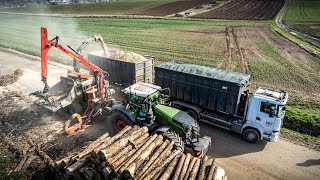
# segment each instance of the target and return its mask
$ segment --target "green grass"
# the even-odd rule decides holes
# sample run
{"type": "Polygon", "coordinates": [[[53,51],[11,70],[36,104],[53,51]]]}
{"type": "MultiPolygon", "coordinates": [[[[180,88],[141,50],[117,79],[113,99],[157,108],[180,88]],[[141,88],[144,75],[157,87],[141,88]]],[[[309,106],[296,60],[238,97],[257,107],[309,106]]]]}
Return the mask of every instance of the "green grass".
{"type": "Polygon", "coordinates": [[[13,180],[18,179],[16,180],[23,179],[27,179],[28,175],[28,173],[23,171],[19,172],[12,172],[14,165],[14,161],[12,157],[7,153],[2,151],[0,151],[0,179],[7,180],[13,180]]]}
{"type": "Polygon", "coordinates": [[[134,14],[142,10],[158,6],[175,0],[160,0],[162,1],[156,0],[122,0],[120,1],[110,2],[83,4],[77,4],[57,5],[53,5],[36,7],[14,8],[10,8],[0,9],[0,12],[22,13],[43,14],[77,14],[81,15],[84,14],[107,15],[121,15],[134,14]]]}
{"type": "Polygon", "coordinates": [[[286,115],[284,121],[284,127],[301,133],[314,136],[320,138],[320,103],[309,103],[293,102],[289,102],[287,106],[286,115]]]}
{"type": "Polygon", "coordinates": [[[285,20],[288,21],[298,21],[302,22],[307,21],[315,21],[319,22],[320,20],[320,1],[318,0],[293,0],[293,3],[290,5],[285,17],[285,20]]]}

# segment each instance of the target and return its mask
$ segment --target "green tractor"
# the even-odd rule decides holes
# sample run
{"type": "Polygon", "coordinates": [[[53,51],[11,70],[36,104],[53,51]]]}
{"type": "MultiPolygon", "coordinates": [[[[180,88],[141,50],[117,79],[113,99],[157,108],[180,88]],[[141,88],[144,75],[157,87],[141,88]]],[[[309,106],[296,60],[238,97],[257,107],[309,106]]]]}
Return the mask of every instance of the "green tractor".
{"type": "Polygon", "coordinates": [[[119,131],[128,125],[132,125],[147,126],[151,134],[155,133],[163,135],[166,138],[175,141],[175,147],[183,152],[185,146],[191,148],[197,157],[203,157],[207,151],[212,139],[206,136],[201,138],[199,133],[200,129],[198,123],[189,115],[187,113],[175,108],[169,106],[165,104],[165,101],[168,97],[169,89],[162,89],[161,87],[147,83],[137,83],[122,90],[126,96],[126,97],[123,103],[112,107],[111,116],[113,125],[115,130],[119,131]]]}

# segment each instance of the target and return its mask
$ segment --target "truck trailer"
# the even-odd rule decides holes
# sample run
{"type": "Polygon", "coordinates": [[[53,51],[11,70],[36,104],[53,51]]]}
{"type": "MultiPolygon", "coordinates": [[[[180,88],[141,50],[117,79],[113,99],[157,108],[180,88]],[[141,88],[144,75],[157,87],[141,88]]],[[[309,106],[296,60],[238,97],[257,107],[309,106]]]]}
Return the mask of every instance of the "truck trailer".
{"type": "Polygon", "coordinates": [[[245,141],[252,143],[263,139],[272,142],[277,141],[279,135],[286,109],[285,105],[288,99],[288,93],[281,90],[276,90],[264,87],[258,87],[253,94],[249,94],[249,87],[250,75],[236,72],[232,72],[220,69],[206,67],[197,65],[173,62],[168,62],[155,66],[155,84],[161,87],[170,89],[170,97],[169,104],[174,107],[186,112],[195,119],[210,124],[235,132],[240,133],[245,141]]]}

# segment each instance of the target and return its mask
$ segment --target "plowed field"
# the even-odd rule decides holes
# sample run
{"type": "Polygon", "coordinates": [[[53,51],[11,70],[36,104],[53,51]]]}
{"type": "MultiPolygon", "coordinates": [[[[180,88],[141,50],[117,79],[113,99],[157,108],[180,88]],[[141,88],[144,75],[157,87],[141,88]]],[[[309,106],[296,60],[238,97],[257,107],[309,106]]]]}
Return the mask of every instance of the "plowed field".
{"type": "Polygon", "coordinates": [[[251,20],[266,20],[273,19],[277,14],[280,10],[284,3],[284,1],[282,0],[233,0],[217,8],[205,13],[194,16],[193,17],[198,18],[202,18],[225,19],[230,19],[251,20]]]}
{"type": "Polygon", "coordinates": [[[141,15],[158,16],[164,16],[173,14],[187,10],[197,6],[205,4],[209,2],[209,0],[185,0],[183,1],[178,1],[161,5],[159,6],[144,10],[140,12],[136,13],[137,14],[141,15]]]}

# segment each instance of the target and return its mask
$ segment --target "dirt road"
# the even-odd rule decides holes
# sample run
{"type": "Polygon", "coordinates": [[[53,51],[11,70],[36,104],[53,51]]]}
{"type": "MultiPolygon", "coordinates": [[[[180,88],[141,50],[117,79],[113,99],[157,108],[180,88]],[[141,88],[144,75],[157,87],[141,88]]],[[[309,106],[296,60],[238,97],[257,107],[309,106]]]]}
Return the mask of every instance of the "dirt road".
{"type": "MultiPolygon", "coordinates": [[[[211,148],[208,153],[211,156],[218,159],[218,164],[224,168],[229,179],[318,179],[320,176],[320,152],[312,150],[306,148],[292,143],[282,139],[275,143],[271,143],[261,142],[257,144],[249,144],[242,141],[239,135],[205,124],[201,124],[201,128],[202,134],[211,136],[213,141],[211,148]]],[[[24,71],[23,76],[15,83],[6,87],[0,87],[0,96],[4,96],[4,91],[22,91],[23,94],[29,94],[29,93],[43,88],[43,84],[40,80],[40,62],[33,61],[4,52],[0,52],[0,75],[6,74],[18,68],[24,71]]],[[[49,64],[48,72],[49,76],[49,85],[59,80],[59,76],[66,74],[67,66],[49,64]]],[[[58,129],[63,127],[63,120],[57,119],[60,117],[53,114],[47,113],[45,117],[41,117],[43,122],[48,121],[49,125],[56,124],[56,130],[49,131],[49,134],[61,133],[58,129]]],[[[102,125],[102,121],[94,121],[91,127],[85,131],[87,135],[90,133],[89,137],[94,138],[101,134],[105,129],[102,125]]],[[[60,140],[61,143],[69,143],[67,139],[67,135],[63,133],[55,138],[65,139],[65,141],[60,140]]],[[[43,139],[44,136],[40,134],[34,138],[43,139]]],[[[49,145],[52,141],[47,140],[49,145]]],[[[28,101],[30,107],[32,103],[28,101]]],[[[33,127],[35,132],[37,127],[33,127]]],[[[78,143],[83,143],[83,140],[78,143]]]]}

